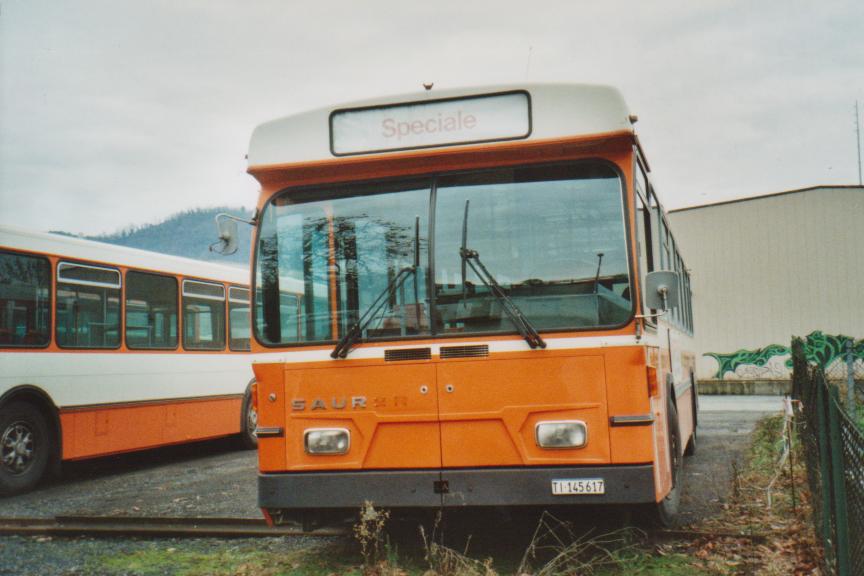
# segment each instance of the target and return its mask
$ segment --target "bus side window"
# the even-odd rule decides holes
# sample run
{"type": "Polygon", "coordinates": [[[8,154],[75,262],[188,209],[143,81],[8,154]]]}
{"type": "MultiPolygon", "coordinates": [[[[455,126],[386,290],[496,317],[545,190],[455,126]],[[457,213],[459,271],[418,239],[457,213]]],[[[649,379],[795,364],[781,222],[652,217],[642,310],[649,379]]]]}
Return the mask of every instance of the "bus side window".
{"type": "Polygon", "coordinates": [[[248,289],[236,287],[229,287],[228,311],[229,319],[229,348],[233,351],[250,351],[250,293],[248,289]]]}
{"type": "MultiPolygon", "coordinates": [[[[636,215],[637,247],[639,255],[638,264],[639,265],[638,278],[640,283],[644,281],[646,274],[654,270],[651,227],[651,215],[641,196],[637,192],[636,196],[636,215]]],[[[643,301],[643,310],[647,309],[644,305],[644,298],[643,301]]]]}
{"type": "Polygon", "coordinates": [[[44,347],[50,343],[50,312],[51,264],[46,258],[10,253],[0,253],[0,347],[44,347]]]}
{"type": "Polygon", "coordinates": [[[225,287],[220,284],[188,280],[183,281],[183,347],[190,350],[223,350],[225,346],[225,287]]]}
{"type": "Polygon", "coordinates": [[[177,331],[178,315],[178,288],[177,281],[174,277],[131,271],[126,274],[126,291],[125,334],[127,347],[131,349],[176,349],[178,338],[177,331]]]}
{"type": "Polygon", "coordinates": [[[56,337],[58,346],[69,348],[117,348],[120,344],[120,316],[121,278],[119,270],[97,266],[68,262],[59,262],[57,269],[56,315],[57,320],[56,337]]]}

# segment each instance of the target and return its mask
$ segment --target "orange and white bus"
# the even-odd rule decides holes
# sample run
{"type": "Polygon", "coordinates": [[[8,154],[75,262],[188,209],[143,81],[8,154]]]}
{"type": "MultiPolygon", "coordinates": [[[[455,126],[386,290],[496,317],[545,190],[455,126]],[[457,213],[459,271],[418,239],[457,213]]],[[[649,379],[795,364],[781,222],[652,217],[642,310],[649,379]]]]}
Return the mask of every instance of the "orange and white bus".
{"type": "Polygon", "coordinates": [[[250,296],[248,286],[248,269],[215,264],[58,235],[0,226],[0,495],[28,490],[63,460],[74,460],[241,433],[245,444],[254,445],[255,414],[248,396],[252,376],[249,348],[250,296]]]}
{"type": "Polygon", "coordinates": [[[259,504],[271,524],[360,507],[367,501],[386,508],[499,506],[644,505],[665,522],[675,514],[680,492],[682,455],[695,447],[696,402],[689,277],[649,179],[649,171],[624,100],[614,88],[582,85],[524,85],[421,93],[328,107],[264,123],[253,132],[248,156],[250,173],[261,183],[253,268],[253,344],[259,443],[259,504]],[[300,291],[298,307],[281,306],[284,278],[292,278],[290,293],[300,291]]]}

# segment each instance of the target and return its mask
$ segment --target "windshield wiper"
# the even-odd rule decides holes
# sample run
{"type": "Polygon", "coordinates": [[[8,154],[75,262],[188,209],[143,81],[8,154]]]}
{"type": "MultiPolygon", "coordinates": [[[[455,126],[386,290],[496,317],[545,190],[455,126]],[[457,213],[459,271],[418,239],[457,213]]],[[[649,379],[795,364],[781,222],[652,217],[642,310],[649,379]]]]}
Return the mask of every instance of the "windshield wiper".
{"type": "Polygon", "coordinates": [[[416,282],[416,273],[419,268],[419,215],[415,220],[414,260],[412,265],[401,268],[397,274],[392,278],[366,311],[339,340],[330,355],[333,359],[346,358],[353,344],[376,317],[388,300],[389,295],[400,288],[411,274],[415,274],[415,306],[418,298],[416,282]]]}
{"type": "Polygon", "coordinates": [[[598,260],[597,269],[594,281],[593,292],[595,294],[597,294],[599,289],[599,281],[602,261],[604,254],[602,251],[597,253],[598,260]]]}
{"type": "Polygon", "coordinates": [[[467,298],[466,281],[466,264],[469,266],[501,304],[503,309],[517,329],[520,334],[526,341],[532,349],[541,348],[546,348],[546,344],[534,326],[525,316],[516,304],[509,297],[481,261],[478,252],[467,248],[467,221],[470,200],[466,200],[463,223],[462,245],[459,252],[462,260],[463,303],[467,298]]]}

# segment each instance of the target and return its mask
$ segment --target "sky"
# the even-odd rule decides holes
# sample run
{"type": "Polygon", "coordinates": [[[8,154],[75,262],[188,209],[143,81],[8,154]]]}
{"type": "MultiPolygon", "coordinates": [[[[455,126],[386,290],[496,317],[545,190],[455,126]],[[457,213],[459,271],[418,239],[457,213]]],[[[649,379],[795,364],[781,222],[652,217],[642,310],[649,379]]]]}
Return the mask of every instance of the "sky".
{"type": "Polygon", "coordinates": [[[413,2],[405,0],[323,1],[319,2],[214,0],[117,2],[113,0],[0,0],[0,222],[34,229],[99,234],[159,221],[176,212],[199,206],[254,206],[259,186],[246,172],[245,154],[253,127],[267,120],[326,105],[419,90],[425,81],[439,88],[522,82],[564,82],[610,84],[619,88],[639,121],[636,128],[651,164],[654,183],[668,209],[824,184],[858,184],[854,105],[858,99],[864,122],[864,4],[861,0],[661,1],[510,0],[413,2]]]}

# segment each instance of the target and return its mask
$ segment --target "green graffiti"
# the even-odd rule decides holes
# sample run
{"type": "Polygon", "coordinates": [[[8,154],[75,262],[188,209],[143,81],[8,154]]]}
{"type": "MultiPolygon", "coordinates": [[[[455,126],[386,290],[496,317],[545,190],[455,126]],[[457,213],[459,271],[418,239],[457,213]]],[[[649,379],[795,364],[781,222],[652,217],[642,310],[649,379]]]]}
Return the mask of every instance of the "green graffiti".
{"type": "Polygon", "coordinates": [[[763,348],[759,348],[754,350],[740,350],[732,354],[706,353],[703,355],[713,357],[718,363],[719,367],[717,372],[715,378],[722,380],[726,372],[730,372],[734,373],[739,366],[746,365],[765,366],[772,357],[779,356],[789,355],[790,351],[789,347],[775,344],[771,344],[763,348]]]}
{"type": "MultiPolygon", "coordinates": [[[[739,366],[764,366],[774,357],[791,355],[790,347],[776,344],[771,344],[765,347],[752,350],[739,350],[732,354],[712,353],[705,353],[704,356],[714,357],[718,364],[718,370],[714,378],[722,380],[727,372],[734,373],[739,366]]],[[[814,331],[805,338],[804,349],[806,358],[809,363],[821,366],[826,369],[840,358],[845,360],[846,352],[846,342],[852,338],[842,335],[827,335],[819,331],[814,331]]],[[[853,342],[853,357],[857,360],[864,361],[864,339],[853,342]]],[[[786,367],[791,369],[793,359],[789,358],[784,363],[786,367]]]]}
{"type": "MultiPolygon", "coordinates": [[[[815,331],[806,337],[804,344],[804,352],[808,363],[820,366],[826,370],[838,359],[845,359],[847,351],[846,343],[853,338],[842,335],[827,335],[819,331],[815,331]]],[[[858,360],[864,360],[864,339],[853,342],[853,359],[858,360]]],[[[791,358],[785,362],[787,367],[792,368],[793,363],[791,358]]]]}

